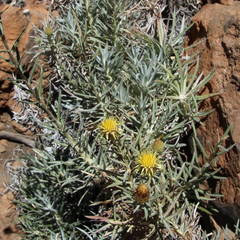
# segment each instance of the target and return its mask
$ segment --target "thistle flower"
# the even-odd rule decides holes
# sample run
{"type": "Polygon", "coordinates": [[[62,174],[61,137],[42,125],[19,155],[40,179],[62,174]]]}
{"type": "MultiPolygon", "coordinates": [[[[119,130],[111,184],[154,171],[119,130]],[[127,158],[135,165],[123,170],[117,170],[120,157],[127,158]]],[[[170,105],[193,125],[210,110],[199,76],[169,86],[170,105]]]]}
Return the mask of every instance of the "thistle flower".
{"type": "Polygon", "coordinates": [[[114,117],[110,117],[105,119],[99,124],[99,128],[104,135],[108,138],[109,136],[114,138],[115,140],[116,138],[116,134],[117,136],[120,132],[119,126],[120,124],[114,117]]]}
{"type": "Polygon", "coordinates": [[[134,195],[136,201],[140,203],[144,203],[148,201],[149,199],[150,194],[149,192],[149,188],[145,185],[147,184],[139,184],[136,189],[134,195]]]}
{"type": "Polygon", "coordinates": [[[157,157],[155,153],[151,151],[145,151],[140,154],[137,159],[137,164],[138,164],[137,168],[141,170],[141,172],[149,175],[153,175],[153,173],[154,169],[158,167],[158,161],[157,157]]]}

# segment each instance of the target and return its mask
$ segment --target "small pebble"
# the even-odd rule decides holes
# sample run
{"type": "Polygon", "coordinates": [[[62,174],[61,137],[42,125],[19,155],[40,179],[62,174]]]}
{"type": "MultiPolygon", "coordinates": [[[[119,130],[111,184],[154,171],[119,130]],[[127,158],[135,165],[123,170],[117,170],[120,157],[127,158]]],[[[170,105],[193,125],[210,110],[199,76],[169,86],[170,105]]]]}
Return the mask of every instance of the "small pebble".
{"type": "Polygon", "coordinates": [[[28,9],[24,9],[23,12],[24,15],[26,16],[30,15],[30,10],[28,9]]]}

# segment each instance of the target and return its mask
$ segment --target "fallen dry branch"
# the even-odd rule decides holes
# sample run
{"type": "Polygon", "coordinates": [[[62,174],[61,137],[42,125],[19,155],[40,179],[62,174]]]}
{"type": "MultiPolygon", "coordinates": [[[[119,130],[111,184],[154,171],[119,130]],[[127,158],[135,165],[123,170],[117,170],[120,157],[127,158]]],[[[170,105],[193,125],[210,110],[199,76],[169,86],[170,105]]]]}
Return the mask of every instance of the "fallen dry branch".
{"type": "Polygon", "coordinates": [[[21,134],[14,133],[12,132],[4,131],[0,131],[0,139],[5,139],[16,142],[21,143],[33,148],[35,147],[35,141],[30,139],[27,137],[21,134]]]}

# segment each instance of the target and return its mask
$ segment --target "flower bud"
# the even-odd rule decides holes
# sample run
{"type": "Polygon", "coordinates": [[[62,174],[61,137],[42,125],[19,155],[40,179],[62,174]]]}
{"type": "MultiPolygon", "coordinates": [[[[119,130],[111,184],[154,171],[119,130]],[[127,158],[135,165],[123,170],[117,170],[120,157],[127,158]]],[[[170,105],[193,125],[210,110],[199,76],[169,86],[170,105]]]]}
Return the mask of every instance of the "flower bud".
{"type": "Polygon", "coordinates": [[[153,151],[158,152],[162,152],[164,149],[165,145],[163,141],[159,138],[157,138],[152,145],[152,147],[153,151]]]}
{"type": "Polygon", "coordinates": [[[44,32],[47,36],[51,36],[53,34],[53,30],[51,26],[47,26],[44,30],[44,32]]]}
{"type": "Polygon", "coordinates": [[[134,197],[135,195],[135,200],[140,203],[144,203],[148,201],[149,200],[150,192],[149,194],[149,189],[146,184],[139,184],[136,189],[135,192],[134,197]]]}

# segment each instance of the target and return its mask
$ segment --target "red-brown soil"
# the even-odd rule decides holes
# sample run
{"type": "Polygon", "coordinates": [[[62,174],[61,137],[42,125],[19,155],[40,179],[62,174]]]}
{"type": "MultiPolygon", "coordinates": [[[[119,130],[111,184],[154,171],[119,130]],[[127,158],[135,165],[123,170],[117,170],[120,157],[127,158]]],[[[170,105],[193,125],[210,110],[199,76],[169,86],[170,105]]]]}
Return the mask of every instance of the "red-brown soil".
{"type": "MultiPolygon", "coordinates": [[[[32,57],[26,52],[31,49],[33,44],[31,36],[34,33],[33,28],[42,26],[43,22],[49,17],[48,2],[50,1],[26,0],[23,9],[6,4],[0,4],[0,14],[3,27],[3,38],[0,39],[0,50],[6,50],[6,43],[9,49],[11,49],[18,39],[17,47],[21,58],[21,62],[24,66],[28,67],[32,57]]],[[[5,184],[9,184],[12,181],[7,172],[6,164],[10,159],[12,166],[17,167],[20,163],[13,160],[17,160],[22,153],[31,148],[29,148],[21,144],[4,139],[0,139],[0,240],[16,240],[21,239],[21,232],[16,228],[17,216],[17,212],[13,203],[14,197],[11,191],[6,191],[7,189],[5,184]]],[[[11,119],[12,111],[19,111],[19,106],[13,98],[14,93],[11,82],[12,73],[16,72],[16,67],[1,58],[0,61],[0,131],[13,132],[19,132],[22,134],[30,134],[26,125],[25,128],[11,119]]],[[[1,52],[1,56],[9,60],[9,54],[1,52]]]]}
{"type": "MultiPolygon", "coordinates": [[[[7,143],[6,148],[4,152],[0,153],[0,240],[16,240],[21,239],[21,232],[17,229],[16,225],[17,217],[17,212],[15,206],[12,201],[13,201],[14,197],[11,191],[6,191],[7,189],[5,184],[8,184],[9,177],[8,176],[5,166],[6,161],[9,160],[16,158],[17,157],[13,155],[17,147],[19,147],[19,144],[7,141],[7,143]]],[[[2,144],[1,141],[0,144],[2,144]]]]}

